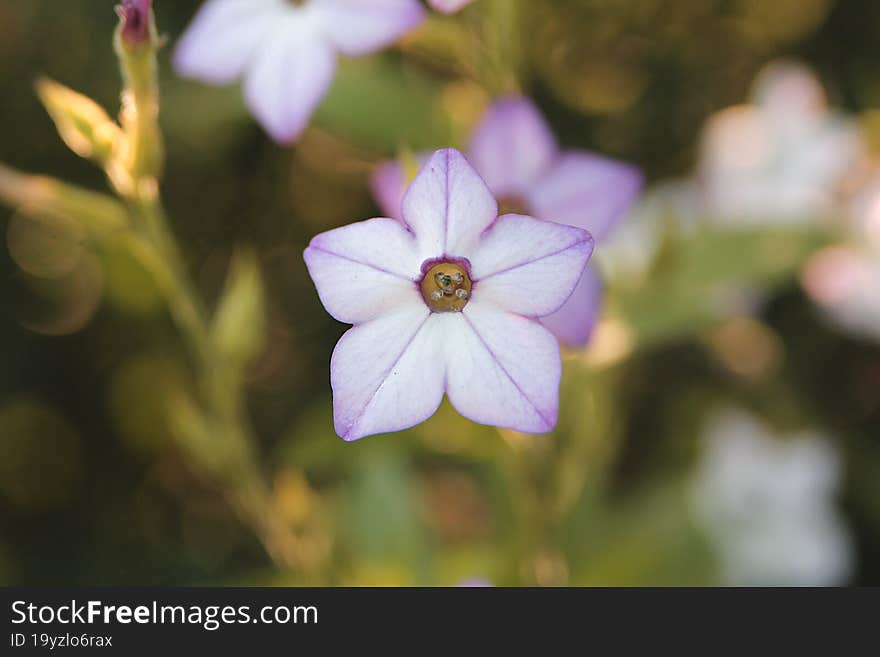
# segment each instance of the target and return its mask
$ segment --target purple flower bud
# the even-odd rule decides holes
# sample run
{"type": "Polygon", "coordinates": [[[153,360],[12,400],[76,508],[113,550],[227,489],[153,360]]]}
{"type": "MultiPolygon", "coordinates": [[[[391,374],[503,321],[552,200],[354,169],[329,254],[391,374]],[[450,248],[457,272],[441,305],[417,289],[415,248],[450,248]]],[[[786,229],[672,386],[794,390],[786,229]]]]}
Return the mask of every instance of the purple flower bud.
{"type": "Polygon", "coordinates": [[[135,46],[142,45],[150,40],[150,13],[152,9],[152,0],[122,0],[121,4],[116,6],[116,11],[120,18],[122,23],[120,34],[122,38],[127,44],[135,46]]]}

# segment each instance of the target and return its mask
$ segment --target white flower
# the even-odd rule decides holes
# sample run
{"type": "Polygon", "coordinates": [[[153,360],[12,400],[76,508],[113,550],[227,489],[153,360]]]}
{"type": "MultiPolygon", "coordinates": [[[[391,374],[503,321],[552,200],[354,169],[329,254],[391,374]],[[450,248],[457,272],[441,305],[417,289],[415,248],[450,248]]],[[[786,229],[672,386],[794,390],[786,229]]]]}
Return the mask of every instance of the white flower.
{"type": "Polygon", "coordinates": [[[801,278],[804,288],[814,301],[841,327],[858,335],[880,341],[880,173],[877,173],[855,196],[850,204],[846,235],[842,243],[822,249],[812,256],[805,265],[801,278]]]}
{"type": "Polygon", "coordinates": [[[178,44],[174,59],[177,70],[183,75],[214,84],[226,84],[243,77],[246,102],[254,115],[277,141],[288,142],[296,138],[304,128],[332,82],[336,68],[337,52],[352,56],[361,56],[385,47],[421,22],[426,12],[417,0],[207,0],[178,44]]]}
{"type": "Polygon", "coordinates": [[[862,147],[859,134],[853,122],[828,111],[825,93],[820,83],[808,68],[791,62],[776,62],[768,65],[756,79],[752,104],[731,107],[720,112],[710,119],[704,131],[698,174],[706,210],[714,219],[731,224],[775,222],[797,223],[825,216],[834,210],[839,184],[859,156],[862,147]]]}
{"type": "Polygon", "coordinates": [[[845,583],[853,568],[853,552],[849,533],[834,504],[840,476],[840,461],[830,442],[821,436],[809,433],[777,437],[760,421],[740,410],[727,410],[712,420],[705,437],[705,449],[694,490],[696,512],[718,549],[726,583],[736,585],[835,585],[845,583]]]}

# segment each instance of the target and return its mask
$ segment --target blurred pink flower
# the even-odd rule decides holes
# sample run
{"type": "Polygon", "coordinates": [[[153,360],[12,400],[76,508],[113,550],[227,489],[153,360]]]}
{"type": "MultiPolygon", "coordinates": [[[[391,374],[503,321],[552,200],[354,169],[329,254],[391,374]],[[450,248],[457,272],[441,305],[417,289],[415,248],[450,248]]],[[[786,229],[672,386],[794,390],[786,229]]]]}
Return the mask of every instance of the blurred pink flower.
{"type": "Polygon", "coordinates": [[[801,276],[802,285],[811,298],[841,327],[856,334],[880,341],[880,172],[851,200],[846,225],[847,233],[840,244],[824,248],[812,256],[806,264],[801,276]]]}
{"type": "Polygon", "coordinates": [[[475,0],[428,0],[431,7],[437,11],[448,14],[455,13],[475,0]]]}
{"type": "Polygon", "coordinates": [[[176,69],[183,75],[214,84],[226,84],[243,77],[245,98],[251,112],[278,142],[291,142],[301,133],[332,82],[336,67],[337,51],[349,56],[361,56],[385,47],[421,22],[426,12],[417,0],[207,0],[178,44],[174,59],[176,69]]]}
{"type": "Polygon", "coordinates": [[[536,319],[555,312],[571,294],[591,254],[594,242],[587,231],[517,214],[498,216],[498,205],[484,182],[460,152],[450,149],[433,154],[408,189],[401,206],[401,219],[377,218],[333,230],[315,237],[305,252],[305,260],[325,308],[337,320],[355,325],[337,343],[331,362],[335,430],[345,440],[405,429],[426,420],[436,411],[445,393],[459,413],[476,422],[534,433],[550,431],[556,424],[561,363],[558,342],[536,319]]]}
{"type": "MultiPolygon", "coordinates": [[[[497,100],[471,135],[468,156],[504,209],[519,210],[547,220],[551,220],[585,229],[600,243],[612,234],[639,194],[644,180],[635,167],[588,152],[560,150],[548,125],[530,100],[517,95],[497,100]]],[[[588,266],[570,299],[556,312],[540,320],[563,342],[572,346],[582,346],[588,341],[601,307],[602,282],[595,268],[588,266]]],[[[399,162],[388,162],[377,169],[373,181],[374,194],[383,211],[393,217],[400,217],[400,201],[406,189],[405,175],[399,162]]]]}
{"type": "Polygon", "coordinates": [[[829,111],[823,86],[809,68],[793,62],[782,61],[769,64],[756,78],[752,104],[730,107],[714,115],[708,122],[704,131],[698,174],[704,208],[713,218],[725,223],[804,222],[824,216],[835,210],[839,185],[861,153],[861,139],[854,123],[829,111]]]}

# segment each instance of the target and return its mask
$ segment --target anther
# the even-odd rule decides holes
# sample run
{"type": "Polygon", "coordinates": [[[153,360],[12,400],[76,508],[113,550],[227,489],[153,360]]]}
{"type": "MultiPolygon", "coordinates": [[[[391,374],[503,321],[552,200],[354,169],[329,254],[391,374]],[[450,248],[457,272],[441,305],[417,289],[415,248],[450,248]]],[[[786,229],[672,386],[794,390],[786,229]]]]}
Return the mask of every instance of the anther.
{"type": "Polygon", "coordinates": [[[435,312],[459,312],[466,306],[471,294],[472,283],[463,265],[452,262],[439,262],[431,267],[425,274],[420,285],[423,298],[431,310],[435,312]]]}

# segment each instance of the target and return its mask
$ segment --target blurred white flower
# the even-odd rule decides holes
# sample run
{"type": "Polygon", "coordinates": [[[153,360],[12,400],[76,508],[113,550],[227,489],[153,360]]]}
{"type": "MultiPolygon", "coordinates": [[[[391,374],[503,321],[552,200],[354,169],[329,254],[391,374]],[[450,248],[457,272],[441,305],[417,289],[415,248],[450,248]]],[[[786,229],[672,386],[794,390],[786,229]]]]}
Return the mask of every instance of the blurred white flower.
{"type": "Polygon", "coordinates": [[[822,436],[809,432],[786,436],[777,436],[759,420],[744,411],[729,409],[712,419],[705,437],[705,449],[693,491],[696,515],[718,550],[725,584],[734,585],[780,585],[811,586],[844,584],[852,572],[854,559],[851,541],[846,525],[835,507],[835,499],[840,477],[840,461],[830,442],[822,436]]]}
{"type": "Polygon", "coordinates": [[[626,222],[622,222],[615,232],[602,244],[602,248],[597,250],[596,256],[603,270],[611,281],[635,284],[643,282],[656,258],[667,235],[685,236],[694,234],[699,227],[701,220],[698,193],[695,183],[689,179],[677,179],[655,184],[635,206],[626,222]]]}
{"type": "Polygon", "coordinates": [[[181,75],[211,84],[226,84],[242,78],[246,105],[271,136],[280,143],[291,143],[302,133],[328,90],[335,76],[339,54],[360,57],[385,48],[422,22],[426,11],[417,0],[206,0],[176,46],[174,66],[181,75]]]}
{"type": "Polygon", "coordinates": [[[835,210],[839,184],[862,153],[861,137],[853,121],[829,110],[825,93],[820,82],[808,67],[791,61],[776,61],[766,66],[755,80],[752,104],[730,107],[711,117],[704,129],[697,173],[707,214],[723,223],[745,225],[771,222],[798,223],[822,218],[835,210]]]}
{"type": "Polygon", "coordinates": [[[880,173],[878,173],[854,196],[849,206],[845,237],[842,243],[820,250],[807,261],[801,276],[803,287],[812,299],[841,327],[860,336],[880,340],[880,173]]]}

